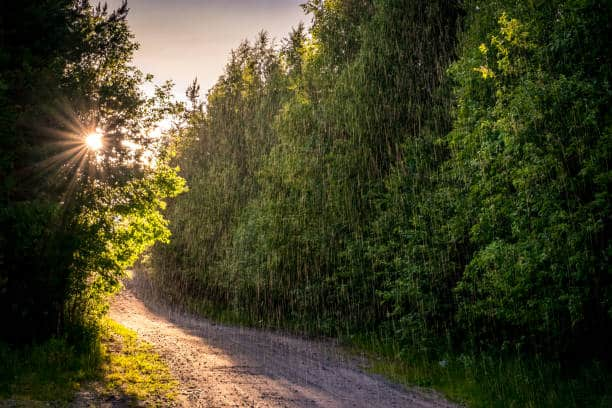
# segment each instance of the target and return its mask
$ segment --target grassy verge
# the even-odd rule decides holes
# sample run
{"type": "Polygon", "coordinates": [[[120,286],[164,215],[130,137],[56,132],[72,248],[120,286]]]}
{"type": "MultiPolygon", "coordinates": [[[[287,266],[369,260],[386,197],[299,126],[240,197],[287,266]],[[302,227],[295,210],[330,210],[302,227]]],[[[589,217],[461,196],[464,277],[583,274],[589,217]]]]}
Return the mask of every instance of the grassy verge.
{"type": "Polygon", "coordinates": [[[0,343],[0,400],[19,401],[27,405],[36,401],[52,402],[63,405],[73,400],[78,390],[91,389],[89,403],[95,404],[100,401],[120,399],[131,405],[162,406],[170,406],[175,397],[176,382],[171,376],[167,367],[153,351],[150,345],[137,339],[136,333],[106,318],[101,324],[97,335],[91,336],[91,340],[78,346],[70,345],[65,339],[52,339],[42,344],[15,349],[0,343]]]}
{"type": "MultiPolygon", "coordinates": [[[[350,353],[367,356],[370,362],[369,371],[410,387],[419,387],[440,392],[447,398],[474,408],[507,407],[580,407],[605,408],[612,407],[612,372],[596,362],[585,363],[579,368],[571,370],[563,369],[559,363],[536,358],[494,357],[487,355],[450,355],[434,360],[428,359],[417,353],[411,354],[404,351],[390,339],[384,339],[379,335],[355,335],[341,339],[350,353]]],[[[221,307],[211,302],[186,296],[175,297],[184,302],[180,305],[188,311],[222,323],[255,327],[287,330],[304,334],[316,335],[321,333],[315,330],[304,333],[305,328],[316,327],[316,322],[293,322],[288,320],[274,321],[259,321],[246,311],[221,307]]],[[[144,293],[154,301],[162,302],[164,297],[142,283],[147,280],[141,276],[139,293],[144,293]]]]}
{"type": "Polygon", "coordinates": [[[154,351],[151,345],[138,339],[136,333],[107,318],[103,324],[103,353],[105,357],[102,367],[103,376],[102,377],[103,393],[113,394],[118,392],[129,397],[132,402],[138,401],[148,406],[169,406],[176,396],[177,381],[173,379],[168,368],[154,351]]]}
{"type": "MultiPolygon", "coordinates": [[[[411,354],[403,351],[391,341],[376,336],[360,335],[341,339],[350,353],[366,355],[370,363],[368,370],[408,387],[417,387],[440,392],[445,398],[473,408],[489,408],[528,407],[532,408],[575,407],[607,408],[612,407],[612,371],[597,362],[587,362],[574,369],[564,369],[559,362],[535,357],[523,358],[510,356],[472,355],[464,354],[456,355],[448,354],[441,359],[431,360],[418,353],[411,354]]],[[[275,324],[268,322],[262,323],[234,310],[226,310],[209,305],[192,302],[187,305],[188,310],[222,323],[294,331],[304,334],[303,330],[296,330],[296,326],[286,321],[275,324]]],[[[300,329],[308,325],[301,324],[300,329]]]]}
{"type": "Polygon", "coordinates": [[[612,374],[596,362],[592,362],[570,372],[564,372],[558,363],[535,358],[526,360],[512,357],[493,357],[485,355],[474,356],[462,355],[449,355],[442,359],[434,361],[417,355],[410,356],[401,352],[393,344],[374,337],[359,336],[348,340],[349,350],[354,353],[364,353],[369,357],[370,363],[368,370],[402,384],[440,391],[449,399],[475,408],[494,407],[585,407],[602,408],[612,406],[612,374]]]}

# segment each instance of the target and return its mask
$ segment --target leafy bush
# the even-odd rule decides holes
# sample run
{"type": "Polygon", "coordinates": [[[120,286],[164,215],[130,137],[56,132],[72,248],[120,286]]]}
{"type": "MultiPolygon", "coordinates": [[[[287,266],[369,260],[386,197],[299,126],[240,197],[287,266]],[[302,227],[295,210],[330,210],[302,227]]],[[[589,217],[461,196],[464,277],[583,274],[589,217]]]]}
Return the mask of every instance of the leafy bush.
{"type": "Polygon", "coordinates": [[[124,272],[148,246],[168,238],[167,224],[160,212],[165,206],[164,198],[178,195],[184,188],[184,182],[167,163],[172,153],[172,146],[167,137],[154,140],[150,135],[157,120],[181,110],[170,102],[170,85],[159,87],[154,98],[145,97],[139,87],[149,79],[131,65],[132,54],[137,47],[127,25],[127,4],[109,12],[106,6],[93,7],[86,1],[56,0],[41,3],[33,1],[7,4],[3,9],[0,52],[0,212],[0,320],[12,329],[1,331],[1,339],[19,343],[45,340],[54,335],[61,336],[80,325],[93,325],[104,309],[103,295],[112,290],[124,272]],[[102,150],[89,151],[85,143],[86,134],[99,128],[105,135],[102,150]],[[146,152],[157,157],[155,165],[147,164],[143,158],[146,152]],[[142,148],[130,150],[126,140],[142,148]]]}

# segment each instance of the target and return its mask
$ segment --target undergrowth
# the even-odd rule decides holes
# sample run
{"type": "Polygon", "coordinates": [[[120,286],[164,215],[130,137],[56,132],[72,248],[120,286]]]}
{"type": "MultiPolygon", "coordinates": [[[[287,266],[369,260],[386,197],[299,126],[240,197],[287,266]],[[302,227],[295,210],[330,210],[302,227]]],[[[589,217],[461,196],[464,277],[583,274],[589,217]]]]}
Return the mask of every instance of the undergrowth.
{"type": "MultiPolygon", "coordinates": [[[[439,358],[430,358],[419,352],[409,352],[391,339],[380,334],[340,334],[336,332],[348,353],[367,357],[368,363],[367,371],[380,375],[402,385],[440,392],[446,398],[473,408],[506,407],[581,407],[606,408],[612,406],[612,372],[603,364],[593,361],[576,365],[571,369],[563,366],[560,362],[531,355],[522,357],[512,355],[441,353],[439,358]]],[[[274,330],[281,330],[312,337],[321,336],[322,332],[317,321],[262,320],[238,308],[225,308],[208,301],[184,295],[176,306],[187,312],[206,317],[222,324],[239,325],[274,330]]],[[[149,278],[143,268],[135,273],[133,283],[141,295],[153,302],[161,302],[172,297],[147,283],[149,278]]]]}
{"type": "Polygon", "coordinates": [[[25,404],[37,401],[52,402],[62,405],[74,400],[76,393],[81,390],[91,389],[96,399],[103,400],[111,397],[118,398],[131,405],[166,406],[171,404],[176,395],[177,382],[172,377],[167,367],[153,350],[151,345],[137,339],[136,333],[109,319],[104,319],[99,326],[84,333],[82,342],[76,345],[65,338],[55,338],[43,343],[20,348],[15,348],[0,342],[0,400],[20,401],[25,404]]]}
{"type": "Polygon", "coordinates": [[[612,391],[609,385],[612,380],[612,373],[601,364],[597,362],[586,363],[573,370],[564,369],[558,361],[552,361],[541,358],[522,358],[518,356],[494,356],[487,354],[476,355],[458,354],[446,354],[443,358],[431,359],[417,353],[407,353],[395,344],[378,336],[368,336],[362,335],[343,339],[351,353],[367,355],[369,362],[368,371],[379,374],[405,386],[432,389],[442,392],[447,398],[474,408],[497,407],[531,407],[535,408],[554,407],[585,407],[602,408],[612,406],[612,391]]]}
{"type": "Polygon", "coordinates": [[[75,392],[86,382],[95,380],[100,377],[102,362],[104,358],[97,335],[93,340],[77,346],[72,345],[64,338],[55,338],[41,344],[37,344],[19,348],[12,347],[4,343],[0,343],[0,399],[9,398],[17,400],[60,401],[68,401],[72,399],[75,392]]]}

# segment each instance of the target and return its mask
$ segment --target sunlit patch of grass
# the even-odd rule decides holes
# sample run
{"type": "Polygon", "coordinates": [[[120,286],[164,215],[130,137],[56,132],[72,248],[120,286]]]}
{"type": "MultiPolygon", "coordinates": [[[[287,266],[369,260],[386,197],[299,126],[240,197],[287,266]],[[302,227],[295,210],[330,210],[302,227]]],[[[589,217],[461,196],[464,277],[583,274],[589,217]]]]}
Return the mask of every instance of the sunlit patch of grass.
{"type": "Polygon", "coordinates": [[[347,340],[349,351],[354,354],[362,354],[369,358],[367,370],[409,387],[418,387],[440,391],[446,398],[470,407],[587,407],[612,407],[612,392],[609,387],[612,380],[612,374],[601,365],[595,362],[585,364],[578,369],[563,372],[559,363],[538,358],[520,359],[516,357],[493,357],[489,355],[457,355],[447,354],[445,358],[433,360],[420,355],[402,352],[390,342],[367,336],[359,336],[347,340]]]}
{"type": "Polygon", "coordinates": [[[104,319],[99,327],[91,332],[82,333],[89,339],[76,347],[64,339],[52,339],[42,344],[18,348],[11,347],[0,343],[0,406],[3,400],[19,406],[34,406],[38,403],[45,406],[49,403],[56,405],[65,405],[74,400],[77,391],[91,389],[95,399],[102,401],[113,396],[133,405],[158,406],[170,406],[175,398],[178,384],[171,375],[168,368],[154,351],[151,345],[138,339],[136,333],[109,319],[104,319]]]}
{"type": "Polygon", "coordinates": [[[159,355],[155,353],[151,345],[138,339],[136,333],[107,318],[103,323],[102,338],[104,360],[102,366],[105,392],[112,393],[119,392],[135,400],[142,402],[148,406],[166,406],[175,399],[178,383],[172,376],[168,368],[159,355]]]}

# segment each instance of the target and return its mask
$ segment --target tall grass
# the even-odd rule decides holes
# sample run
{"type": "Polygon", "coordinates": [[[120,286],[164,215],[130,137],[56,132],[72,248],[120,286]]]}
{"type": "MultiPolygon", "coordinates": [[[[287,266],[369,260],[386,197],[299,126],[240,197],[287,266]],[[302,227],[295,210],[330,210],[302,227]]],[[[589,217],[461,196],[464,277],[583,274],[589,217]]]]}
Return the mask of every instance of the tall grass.
{"type": "Polygon", "coordinates": [[[369,357],[368,371],[382,375],[392,380],[410,387],[415,386],[430,390],[434,389],[443,393],[447,398],[474,408],[503,407],[531,407],[535,408],[554,407],[612,407],[612,375],[607,367],[596,361],[584,362],[571,369],[563,368],[559,362],[541,357],[511,355],[495,356],[486,353],[480,354],[459,354],[447,353],[440,357],[434,359],[417,352],[413,353],[407,352],[389,338],[384,338],[379,335],[360,335],[342,339],[353,354],[362,354],[369,357]]]}
{"type": "Polygon", "coordinates": [[[76,391],[86,382],[98,379],[101,373],[101,365],[103,357],[98,336],[91,336],[85,341],[75,346],[65,338],[54,338],[42,343],[19,348],[13,347],[4,343],[0,343],[0,398],[8,398],[47,401],[68,401],[72,399],[76,391]]]}

